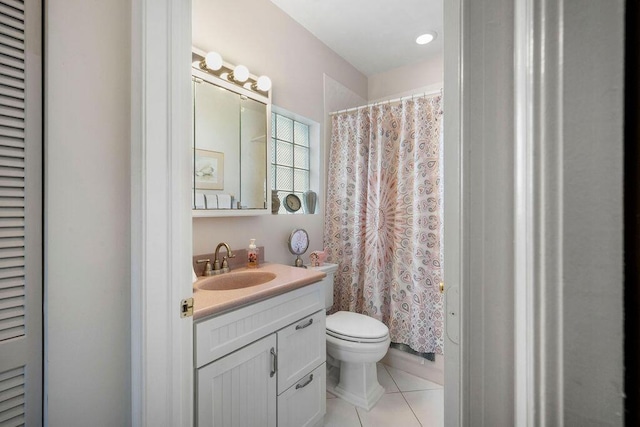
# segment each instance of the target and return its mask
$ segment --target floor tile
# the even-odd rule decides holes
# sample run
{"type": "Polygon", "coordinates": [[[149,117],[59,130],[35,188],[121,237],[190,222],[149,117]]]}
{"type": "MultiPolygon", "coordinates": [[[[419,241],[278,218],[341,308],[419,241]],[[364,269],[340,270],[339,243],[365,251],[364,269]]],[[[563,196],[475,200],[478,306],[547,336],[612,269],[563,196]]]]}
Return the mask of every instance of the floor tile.
{"type": "Polygon", "coordinates": [[[386,368],[382,363],[377,363],[377,373],[378,381],[383,388],[385,389],[385,393],[392,393],[400,391],[397,386],[388,372],[386,368]]]}
{"type": "Polygon", "coordinates": [[[327,391],[326,394],[326,399],[333,399],[337,397],[331,393],[327,391]]]}
{"type": "Polygon", "coordinates": [[[438,389],[436,390],[416,391],[403,393],[404,397],[422,425],[432,427],[437,427],[444,426],[444,389],[438,389]]]}
{"type": "Polygon", "coordinates": [[[327,400],[326,405],[326,414],[324,420],[324,427],[361,427],[361,425],[355,406],[341,399],[336,398],[327,400]]]}
{"type": "Polygon", "coordinates": [[[360,408],[356,408],[363,427],[388,427],[392,426],[413,427],[420,427],[420,424],[407,403],[401,393],[391,393],[383,395],[374,408],[367,412],[366,410],[360,408]]]}
{"type": "Polygon", "coordinates": [[[437,389],[442,389],[442,386],[438,384],[397,369],[393,368],[389,366],[385,366],[388,372],[391,376],[401,392],[437,389]]]}

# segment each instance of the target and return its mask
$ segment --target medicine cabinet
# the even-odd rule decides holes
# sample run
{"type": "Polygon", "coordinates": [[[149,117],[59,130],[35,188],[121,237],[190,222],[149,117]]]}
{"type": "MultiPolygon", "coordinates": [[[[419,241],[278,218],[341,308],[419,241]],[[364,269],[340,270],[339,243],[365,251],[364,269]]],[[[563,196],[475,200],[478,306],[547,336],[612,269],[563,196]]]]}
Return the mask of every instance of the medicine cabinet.
{"type": "Polygon", "coordinates": [[[193,129],[191,145],[192,153],[192,211],[194,217],[218,216],[237,216],[260,215],[270,213],[270,187],[269,160],[270,145],[267,138],[271,133],[271,91],[260,93],[251,89],[249,85],[242,86],[229,80],[225,75],[219,77],[200,68],[199,64],[203,56],[194,51],[192,69],[193,129]]]}

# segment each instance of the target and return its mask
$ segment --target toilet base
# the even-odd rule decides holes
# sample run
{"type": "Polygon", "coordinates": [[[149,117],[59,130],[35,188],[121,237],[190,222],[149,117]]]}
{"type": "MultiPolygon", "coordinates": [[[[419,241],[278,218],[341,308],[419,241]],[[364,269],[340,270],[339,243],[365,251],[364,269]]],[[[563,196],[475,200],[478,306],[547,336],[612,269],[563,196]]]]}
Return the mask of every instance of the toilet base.
{"type": "Polygon", "coordinates": [[[341,361],[340,368],[331,368],[327,378],[327,391],[348,402],[369,411],[376,405],[384,393],[384,389],[379,383],[377,379],[377,372],[376,363],[352,363],[341,361]]]}

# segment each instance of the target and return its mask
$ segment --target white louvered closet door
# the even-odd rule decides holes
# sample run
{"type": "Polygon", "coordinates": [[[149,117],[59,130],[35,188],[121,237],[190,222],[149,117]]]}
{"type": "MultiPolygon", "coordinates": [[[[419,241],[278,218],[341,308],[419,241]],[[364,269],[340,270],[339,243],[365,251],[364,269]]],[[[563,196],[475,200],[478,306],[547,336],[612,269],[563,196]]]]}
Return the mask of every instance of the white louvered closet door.
{"type": "Polygon", "coordinates": [[[42,152],[42,41],[41,0],[0,0],[0,426],[41,425],[42,421],[42,152]]]}

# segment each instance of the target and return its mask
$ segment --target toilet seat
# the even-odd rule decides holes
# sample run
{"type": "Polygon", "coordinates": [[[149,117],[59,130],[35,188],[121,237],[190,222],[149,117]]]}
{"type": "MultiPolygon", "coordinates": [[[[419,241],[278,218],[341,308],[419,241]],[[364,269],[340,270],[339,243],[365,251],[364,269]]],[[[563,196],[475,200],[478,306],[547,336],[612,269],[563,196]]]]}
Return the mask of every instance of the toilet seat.
{"type": "Polygon", "coordinates": [[[339,334],[327,330],[327,335],[328,335],[337,339],[351,342],[360,343],[377,343],[385,341],[388,337],[388,335],[378,338],[371,338],[353,337],[339,334]]]}
{"type": "Polygon", "coordinates": [[[378,343],[387,340],[389,335],[389,331],[386,325],[376,319],[361,314],[350,312],[341,311],[326,317],[326,334],[335,338],[351,342],[368,343],[378,343]]]}

